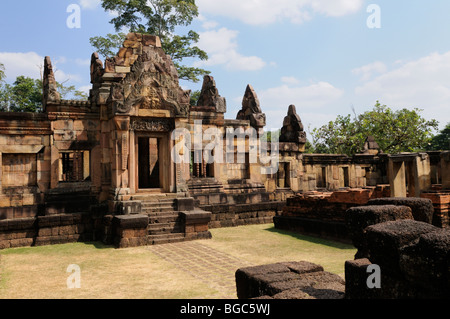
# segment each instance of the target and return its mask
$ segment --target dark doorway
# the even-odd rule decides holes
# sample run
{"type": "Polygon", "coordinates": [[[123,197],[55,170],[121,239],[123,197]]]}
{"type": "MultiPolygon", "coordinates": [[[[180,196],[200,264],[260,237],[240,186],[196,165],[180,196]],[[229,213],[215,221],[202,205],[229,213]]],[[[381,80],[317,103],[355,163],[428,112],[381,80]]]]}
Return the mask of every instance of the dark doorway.
{"type": "Polygon", "coordinates": [[[161,187],[160,178],[159,140],[156,138],[140,137],[138,139],[138,163],[139,189],[152,189],[161,187]]]}

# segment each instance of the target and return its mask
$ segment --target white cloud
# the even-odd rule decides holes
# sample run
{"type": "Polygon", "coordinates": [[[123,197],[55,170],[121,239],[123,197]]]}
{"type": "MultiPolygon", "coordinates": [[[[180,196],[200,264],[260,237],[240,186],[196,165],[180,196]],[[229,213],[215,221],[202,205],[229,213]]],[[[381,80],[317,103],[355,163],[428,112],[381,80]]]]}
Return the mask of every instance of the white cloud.
{"type": "Polygon", "coordinates": [[[300,82],[297,78],[290,76],[285,76],[287,77],[283,77],[282,76],[281,81],[286,84],[296,85],[300,83],[300,82]]]}
{"type": "Polygon", "coordinates": [[[95,9],[100,5],[101,1],[99,0],[80,0],[79,2],[82,8],[85,9],[90,10],[95,9]]]}
{"type": "Polygon", "coordinates": [[[13,82],[16,78],[18,76],[22,75],[27,77],[36,78],[36,79],[40,78],[40,68],[43,68],[44,62],[44,58],[34,52],[21,53],[5,52],[0,52],[0,62],[4,64],[6,70],[5,71],[7,78],[7,80],[13,82]]]}
{"type": "Polygon", "coordinates": [[[90,85],[86,85],[88,86],[82,86],[78,88],[78,90],[87,94],[89,94],[89,93],[92,88],[92,86],[90,85]]]}
{"type": "MultiPolygon", "coordinates": [[[[44,64],[44,58],[35,52],[29,52],[25,53],[19,52],[0,52],[0,62],[4,64],[6,70],[5,71],[7,77],[7,81],[12,82],[20,75],[36,79],[40,79],[44,64]]],[[[54,59],[52,62],[55,73],[56,80],[60,82],[70,81],[81,82],[81,77],[76,74],[68,74],[57,67],[58,59],[54,59]]],[[[65,58],[59,58],[63,63],[67,61],[65,58]]]]}
{"type": "Polygon", "coordinates": [[[361,67],[353,69],[352,72],[355,75],[360,76],[361,80],[366,81],[370,80],[372,78],[373,74],[381,74],[386,72],[387,68],[385,64],[381,62],[377,61],[361,67]]]}
{"type": "Polygon", "coordinates": [[[315,126],[319,126],[324,124],[318,121],[325,119],[330,120],[329,112],[327,112],[327,107],[334,104],[343,96],[344,92],[327,82],[316,82],[306,86],[292,86],[285,84],[259,92],[257,92],[261,105],[263,111],[266,115],[268,120],[267,128],[281,128],[283,120],[287,113],[288,107],[292,104],[296,106],[297,112],[304,122],[306,128],[308,122],[315,126]]]}
{"type": "Polygon", "coordinates": [[[92,59],[83,59],[77,58],[76,60],[75,58],[75,63],[80,66],[90,66],[91,60],[92,59]]]}
{"type": "Polygon", "coordinates": [[[197,45],[207,52],[209,56],[209,60],[196,62],[194,65],[200,67],[206,66],[223,65],[227,68],[233,70],[254,71],[259,70],[265,67],[267,63],[259,57],[255,56],[244,56],[237,51],[238,47],[236,40],[239,32],[234,30],[230,30],[226,28],[220,28],[222,29],[200,32],[200,39],[197,45]]]}
{"type": "Polygon", "coordinates": [[[196,0],[201,12],[209,14],[223,16],[236,19],[248,24],[255,25],[267,25],[279,21],[288,20],[292,23],[298,24],[311,19],[315,13],[336,17],[354,13],[360,9],[364,0],[278,0],[275,2],[271,0],[248,0],[244,1],[240,0],[216,1],[206,0],[196,0]]]}
{"type": "Polygon", "coordinates": [[[424,110],[423,114],[427,119],[435,118],[441,122],[441,125],[450,122],[450,113],[449,109],[450,101],[450,79],[448,75],[450,72],[450,51],[442,54],[434,53],[414,61],[400,63],[396,63],[395,69],[387,71],[371,80],[366,82],[355,89],[355,94],[366,99],[378,100],[382,103],[394,108],[411,108],[416,107],[424,110]]]}

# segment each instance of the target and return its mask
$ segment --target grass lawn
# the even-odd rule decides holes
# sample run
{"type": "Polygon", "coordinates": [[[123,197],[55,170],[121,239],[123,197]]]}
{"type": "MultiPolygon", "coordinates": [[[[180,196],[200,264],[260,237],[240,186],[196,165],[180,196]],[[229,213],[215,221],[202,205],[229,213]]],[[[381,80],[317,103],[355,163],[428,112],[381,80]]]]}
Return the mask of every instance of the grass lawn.
{"type": "MultiPolygon", "coordinates": [[[[145,247],[122,249],[117,249],[97,243],[77,243],[62,245],[11,249],[0,251],[0,298],[21,299],[85,299],[205,299],[215,295],[216,291],[197,278],[189,276],[145,247]],[[82,270],[81,289],[67,289],[67,281],[68,276],[67,267],[72,264],[79,265],[82,270]]],[[[277,230],[270,224],[232,228],[212,229],[213,239],[199,242],[203,245],[256,265],[285,261],[308,261],[322,265],[326,270],[344,276],[344,262],[354,258],[356,250],[353,246],[277,230]]]]}

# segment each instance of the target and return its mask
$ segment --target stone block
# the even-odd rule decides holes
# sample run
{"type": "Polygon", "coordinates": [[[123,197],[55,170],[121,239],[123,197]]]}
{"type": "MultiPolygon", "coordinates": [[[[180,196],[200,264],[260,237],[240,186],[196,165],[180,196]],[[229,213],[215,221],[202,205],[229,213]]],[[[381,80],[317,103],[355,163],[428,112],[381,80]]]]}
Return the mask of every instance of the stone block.
{"type": "Polygon", "coordinates": [[[369,200],[368,205],[390,205],[407,206],[411,208],[414,220],[428,223],[432,224],[434,210],[432,201],[430,199],[420,198],[415,198],[410,197],[406,198],[385,198],[373,199],[369,200]]]}
{"type": "Polygon", "coordinates": [[[449,298],[450,294],[450,229],[439,229],[422,235],[421,235],[418,241],[411,245],[405,247],[401,249],[399,262],[402,272],[407,280],[418,286],[420,290],[430,297],[441,298],[445,295],[449,298]]]}
{"type": "Polygon", "coordinates": [[[180,215],[185,224],[185,225],[204,224],[208,224],[211,220],[211,212],[207,212],[202,210],[197,210],[184,212],[180,212],[180,215]]]}
{"type": "Polygon", "coordinates": [[[149,223],[149,217],[146,215],[125,215],[121,216],[115,216],[113,219],[113,225],[118,228],[123,229],[132,229],[147,228],[147,227],[149,223]]]}
{"type": "Polygon", "coordinates": [[[145,35],[145,33],[142,38],[142,44],[145,46],[151,46],[155,47],[160,48],[162,47],[160,39],[158,36],[149,35],[145,35]]]}
{"type": "Polygon", "coordinates": [[[349,235],[355,247],[358,248],[357,258],[362,258],[367,257],[367,245],[365,235],[367,227],[384,222],[406,219],[413,219],[411,208],[404,206],[385,205],[383,206],[361,206],[348,209],[345,214],[345,221],[349,235]]]}
{"type": "Polygon", "coordinates": [[[179,198],[175,200],[175,203],[178,211],[190,211],[194,210],[195,206],[195,203],[194,198],[179,198]]]}
{"type": "Polygon", "coordinates": [[[372,264],[369,259],[365,258],[361,259],[358,259],[345,262],[345,280],[346,284],[345,299],[374,299],[379,298],[378,289],[372,289],[368,288],[367,284],[367,280],[369,275],[366,269],[372,264]]]}
{"type": "Polygon", "coordinates": [[[239,299],[246,299],[255,298],[263,296],[282,296],[277,294],[289,295],[288,290],[297,289],[305,294],[295,292],[295,295],[305,297],[310,295],[313,299],[330,298],[330,296],[335,296],[332,298],[343,298],[344,286],[343,280],[338,276],[330,273],[324,272],[322,266],[306,262],[288,262],[284,263],[280,263],[239,269],[236,273],[236,286],[239,299]]]}
{"type": "Polygon", "coordinates": [[[400,257],[401,249],[406,246],[410,245],[422,235],[427,233],[436,231],[438,228],[427,223],[414,221],[415,220],[400,220],[398,221],[391,221],[382,223],[367,227],[365,235],[369,257],[371,262],[380,266],[383,272],[396,275],[401,273],[400,263],[400,257]]]}

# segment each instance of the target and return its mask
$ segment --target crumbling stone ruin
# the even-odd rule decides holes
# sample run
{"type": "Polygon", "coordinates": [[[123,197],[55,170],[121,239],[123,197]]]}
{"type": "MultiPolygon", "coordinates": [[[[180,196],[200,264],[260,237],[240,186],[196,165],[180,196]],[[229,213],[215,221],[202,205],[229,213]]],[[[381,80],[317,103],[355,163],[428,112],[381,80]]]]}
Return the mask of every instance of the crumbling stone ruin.
{"type": "Polygon", "coordinates": [[[290,105],[289,107],[287,116],[284,118],[283,125],[281,132],[280,139],[279,137],[280,142],[290,142],[306,144],[306,133],[304,132],[304,128],[301,120],[299,115],[297,114],[296,109],[294,105],[290,105]]]}
{"type": "Polygon", "coordinates": [[[450,152],[437,152],[391,155],[383,153],[372,138],[367,139],[364,152],[351,158],[343,155],[305,154],[306,135],[299,115],[294,105],[289,106],[281,129],[280,142],[276,145],[262,145],[260,150],[276,161],[276,170],[252,153],[255,149],[248,136],[240,139],[235,136],[218,144],[226,151],[221,160],[209,161],[210,157],[222,155],[203,152],[214,138],[201,140],[199,152],[192,137],[199,134],[205,137],[213,130],[222,138],[229,132],[256,130],[258,138],[263,136],[266,118],[255,90],[250,83],[246,88],[237,119],[225,119],[227,104],[212,76],[205,76],[198,105],[190,105],[190,92],[181,88],[176,67],[169,56],[165,53],[157,36],[130,33],[115,56],[102,61],[97,53],[91,55],[90,75],[92,87],[87,101],[63,100],[58,92],[50,57],[45,57],[43,77],[43,113],[0,113],[0,248],[94,240],[123,247],[210,238],[209,228],[235,226],[275,222],[276,227],[286,227],[308,232],[315,229],[322,236],[349,239],[345,229],[344,214],[347,209],[379,197],[418,197],[431,199],[434,208],[433,225],[447,228],[450,184],[450,152]],[[184,161],[175,161],[173,155],[182,157],[184,161]]]}
{"type": "Polygon", "coordinates": [[[358,249],[354,260],[350,260],[345,263],[345,280],[336,275],[324,272],[322,267],[308,262],[289,262],[238,269],[236,275],[237,294],[240,299],[442,299],[450,299],[450,230],[437,227],[430,223],[433,210],[431,200],[416,198],[384,198],[370,201],[371,205],[354,207],[347,210],[345,217],[352,243],[358,249]],[[374,271],[379,271],[377,280],[370,278],[374,271]]]}
{"type": "Polygon", "coordinates": [[[344,299],[345,283],[343,279],[338,276],[325,271],[322,266],[303,261],[301,262],[286,262],[238,269],[235,275],[236,279],[237,295],[239,299],[344,299]]]}
{"type": "MultiPolygon", "coordinates": [[[[179,84],[178,72],[171,59],[164,51],[157,36],[130,33],[115,57],[101,61],[97,52],[91,55],[90,75],[92,87],[87,101],[63,100],[58,92],[50,57],[46,57],[44,63],[44,98],[43,113],[0,113],[0,249],[5,248],[95,240],[121,247],[126,247],[211,238],[210,228],[265,223],[271,223],[273,217],[281,212],[285,200],[298,186],[296,173],[291,174],[286,170],[295,170],[301,156],[302,143],[286,143],[283,156],[283,186],[279,190],[278,176],[261,174],[262,163],[250,161],[250,146],[248,141],[235,139],[226,157],[233,160],[208,162],[203,152],[195,150],[193,138],[189,150],[180,149],[179,155],[188,159],[180,162],[174,160],[172,151],[181,145],[187,146],[187,135],[204,134],[210,128],[224,135],[229,130],[264,129],[265,117],[254,89],[249,85],[244,95],[242,116],[231,120],[224,119],[227,107],[225,98],[221,97],[213,76],[205,76],[201,94],[197,105],[190,105],[190,91],[183,90],[179,84]],[[202,123],[199,133],[196,126],[197,121],[202,123]],[[180,130],[186,134],[174,137],[180,130]]],[[[205,147],[210,142],[204,140],[201,146],[205,147]]]]}
{"type": "Polygon", "coordinates": [[[257,129],[262,129],[266,124],[266,115],[262,113],[259,100],[257,96],[255,91],[251,85],[248,85],[246,89],[242,103],[242,109],[238,113],[236,119],[239,120],[249,120],[251,126],[257,129]]]}
{"type": "Polygon", "coordinates": [[[347,261],[345,265],[345,279],[346,283],[345,298],[352,299],[450,299],[450,229],[442,229],[427,223],[414,220],[410,208],[406,206],[368,206],[361,209],[351,209],[348,213],[350,222],[355,229],[352,235],[353,241],[358,250],[355,260],[347,261]],[[375,264],[380,270],[379,287],[368,287],[368,277],[371,273],[370,267],[375,264]],[[373,218],[375,211],[384,211],[373,218]],[[358,221],[367,217],[366,222],[358,221]]]}

